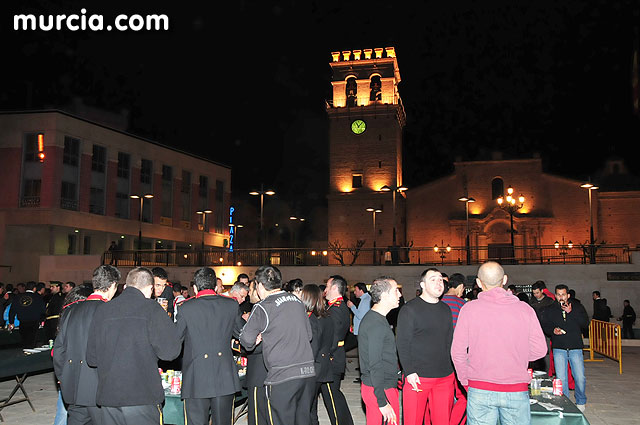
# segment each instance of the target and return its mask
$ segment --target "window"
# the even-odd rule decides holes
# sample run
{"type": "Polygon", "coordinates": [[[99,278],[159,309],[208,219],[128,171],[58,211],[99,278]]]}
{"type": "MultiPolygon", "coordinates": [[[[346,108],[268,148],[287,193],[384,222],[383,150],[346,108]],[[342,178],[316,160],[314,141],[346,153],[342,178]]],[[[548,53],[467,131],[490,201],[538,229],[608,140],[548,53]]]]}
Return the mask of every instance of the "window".
{"type": "Polygon", "coordinates": [[[76,251],[76,239],[77,239],[75,234],[69,234],[68,237],[68,245],[67,254],[70,255],[74,255],[76,251]]]}
{"type": "Polygon", "coordinates": [[[121,178],[128,179],[130,174],[130,155],[122,152],[118,152],[117,176],[121,178]]]}
{"type": "Polygon", "coordinates": [[[182,221],[191,221],[191,204],[190,206],[191,198],[190,194],[191,190],[191,173],[187,171],[183,170],[182,172],[181,193],[182,221]]]}
{"type": "Polygon", "coordinates": [[[24,162],[35,162],[39,161],[38,154],[38,143],[37,134],[25,134],[24,153],[24,162]]]}
{"type": "Polygon", "coordinates": [[[41,184],[41,180],[25,180],[23,187],[23,198],[32,197],[39,197],[40,195],[41,184]]]}
{"type": "Polygon", "coordinates": [[[77,210],[77,197],[76,193],[77,189],[77,185],[75,183],[64,181],[62,181],[61,190],[61,195],[60,206],[62,209],[77,210]]]}
{"type": "Polygon", "coordinates": [[[98,145],[93,144],[92,163],[92,171],[103,173],[105,172],[106,164],[106,148],[98,145]]]}
{"type": "Polygon", "coordinates": [[[116,193],[116,207],[115,216],[121,218],[129,218],[129,195],[125,193],[116,193]]]}
{"type": "Polygon", "coordinates": [[[346,90],[347,106],[352,107],[357,106],[357,83],[355,77],[349,77],[346,82],[346,90]]]}
{"type": "Polygon", "coordinates": [[[207,198],[208,194],[208,177],[206,176],[200,176],[199,179],[199,196],[202,198],[207,198]]]}
{"type": "Polygon", "coordinates": [[[153,166],[152,161],[144,159],[142,159],[141,162],[141,167],[140,182],[146,184],[151,184],[152,180],[153,166]]]}
{"type": "Polygon", "coordinates": [[[68,165],[77,167],[79,162],[79,153],[80,141],[77,139],[69,136],[65,136],[64,140],[63,163],[68,165]]]}
{"type": "Polygon", "coordinates": [[[162,165],[162,206],[161,215],[164,217],[172,217],[172,166],[162,165]]]}
{"type": "Polygon", "coordinates": [[[224,182],[222,181],[216,180],[216,191],[215,200],[218,202],[222,202],[224,199],[224,182]]]}
{"type": "Polygon", "coordinates": [[[352,188],[354,189],[358,188],[362,188],[363,182],[363,175],[361,174],[352,174],[352,188]]]}
{"type": "Polygon", "coordinates": [[[216,233],[223,233],[224,229],[223,228],[224,219],[226,212],[224,205],[224,182],[216,179],[215,209],[215,224],[214,228],[216,233]]]}
{"type": "Polygon", "coordinates": [[[492,190],[492,200],[495,200],[504,195],[504,184],[502,179],[498,177],[497,177],[492,180],[491,186],[492,190]]]}
{"type": "Polygon", "coordinates": [[[188,171],[183,170],[182,173],[181,193],[190,193],[191,185],[191,173],[188,171]]]}
{"type": "Polygon", "coordinates": [[[83,254],[86,255],[90,255],[91,253],[91,237],[87,235],[88,236],[84,236],[83,241],[83,254]]]}
{"type": "Polygon", "coordinates": [[[381,81],[380,76],[373,76],[372,78],[371,76],[370,91],[370,101],[378,101],[382,100],[381,83],[381,81]]]}
{"type": "Polygon", "coordinates": [[[89,212],[95,214],[104,215],[104,190],[101,188],[90,187],[90,197],[89,212]]]}

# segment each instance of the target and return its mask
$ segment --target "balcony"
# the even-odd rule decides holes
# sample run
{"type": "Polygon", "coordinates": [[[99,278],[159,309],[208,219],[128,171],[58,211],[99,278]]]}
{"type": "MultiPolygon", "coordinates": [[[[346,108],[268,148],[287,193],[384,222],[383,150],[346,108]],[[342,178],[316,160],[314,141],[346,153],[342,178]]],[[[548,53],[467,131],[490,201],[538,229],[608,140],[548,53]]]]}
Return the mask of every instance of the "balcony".
{"type": "Polygon", "coordinates": [[[24,208],[35,207],[39,207],[40,205],[40,197],[38,196],[25,196],[21,198],[20,203],[20,207],[26,207],[24,208]]]}
{"type": "Polygon", "coordinates": [[[60,208],[63,209],[77,211],[78,209],[78,203],[76,199],[65,198],[61,198],[60,203],[60,208]]]}

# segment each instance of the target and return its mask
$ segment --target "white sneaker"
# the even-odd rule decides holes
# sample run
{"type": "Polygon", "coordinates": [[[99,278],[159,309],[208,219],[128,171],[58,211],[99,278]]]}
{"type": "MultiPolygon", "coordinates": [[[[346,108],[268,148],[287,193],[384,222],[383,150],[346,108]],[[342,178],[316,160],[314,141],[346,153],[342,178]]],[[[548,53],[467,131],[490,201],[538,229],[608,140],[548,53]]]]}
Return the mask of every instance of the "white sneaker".
{"type": "Polygon", "coordinates": [[[576,405],[578,409],[582,412],[584,412],[586,408],[586,405],[582,404],[577,404],[579,405],[576,405]]]}

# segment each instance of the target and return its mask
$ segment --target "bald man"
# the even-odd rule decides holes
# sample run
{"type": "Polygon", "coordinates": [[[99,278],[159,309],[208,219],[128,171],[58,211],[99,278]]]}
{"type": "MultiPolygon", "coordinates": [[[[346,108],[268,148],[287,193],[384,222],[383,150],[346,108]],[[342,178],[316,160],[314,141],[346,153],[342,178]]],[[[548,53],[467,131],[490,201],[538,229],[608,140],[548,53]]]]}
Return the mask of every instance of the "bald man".
{"type": "Polygon", "coordinates": [[[469,302],[461,308],[454,334],[451,350],[451,355],[459,381],[467,390],[467,424],[496,423],[499,416],[502,425],[525,425],[531,423],[528,389],[529,377],[527,370],[529,361],[534,361],[544,356],[547,351],[545,338],[534,310],[511,293],[503,288],[508,279],[502,267],[497,262],[487,262],[478,269],[477,283],[484,290],[479,293],[477,299],[469,302]]]}

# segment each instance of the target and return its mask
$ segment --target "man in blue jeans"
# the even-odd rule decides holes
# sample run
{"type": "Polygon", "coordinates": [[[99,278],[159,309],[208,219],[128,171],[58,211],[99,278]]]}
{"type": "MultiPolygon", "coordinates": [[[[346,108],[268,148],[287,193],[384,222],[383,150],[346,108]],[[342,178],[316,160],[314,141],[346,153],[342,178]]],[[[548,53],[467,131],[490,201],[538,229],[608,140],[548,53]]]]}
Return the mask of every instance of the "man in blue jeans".
{"type": "Polygon", "coordinates": [[[584,412],[587,399],[585,394],[586,380],[584,369],[582,331],[588,326],[589,320],[585,308],[579,301],[572,299],[568,293],[568,286],[561,284],[555,287],[556,301],[542,312],[541,321],[544,332],[551,337],[556,375],[561,381],[564,394],[568,396],[567,364],[570,364],[575,383],[575,399],[578,409],[584,412]]]}

